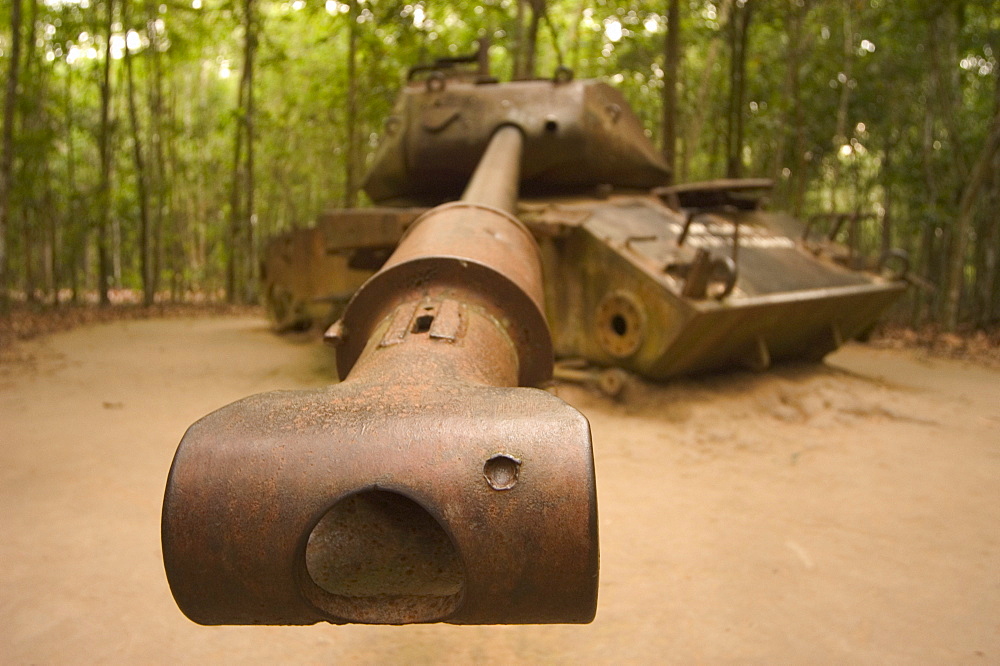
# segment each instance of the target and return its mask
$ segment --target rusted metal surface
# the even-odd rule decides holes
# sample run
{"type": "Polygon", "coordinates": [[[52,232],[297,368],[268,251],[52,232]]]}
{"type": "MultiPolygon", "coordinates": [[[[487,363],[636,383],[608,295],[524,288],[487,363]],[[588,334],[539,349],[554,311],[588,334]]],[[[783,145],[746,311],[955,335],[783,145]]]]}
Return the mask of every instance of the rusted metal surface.
{"type": "Polygon", "coordinates": [[[499,130],[463,201],[434,209],[415,221],[384,267],[360,289],[328,337],[338,344],[338,368],[345,381],[323,390],[263,393],[222,408],[191,426],[178,448],[165,493],[162,533],[165,566],[173,595],[184,613],[198,623],[293,624],[359,622],[545,623],[591,621],[596,609],[598,562],[596,496],[589,424],[581,414],[547,392],[521,387],[546,380],[552,373],[552,345],[542,312],[542,276],[537,247],[529,232],[511,215],[510,182],[516,183],[521,133],[513,127],[499,130]]]}
{"type": "Polygon", "coordinates": [[[652,197],[629,196],[603,202],[571,205],[574,210],[587,209],[587,217],[558,237],[540,239],[546,276],[546,306],[557,357],[580,357],[597,366],[616,366],[654,380],[724,368],[764,369],[775,362],[790,359],[818,359],[869,326],[906,286],[896,275],[885,278],[852,270],[816,256],[784,232],[785,219],[758,211],[698,214],[690,222],[687,241],[679,246],[676,240],[685,228],[685,213],[671,210],[652,197]],[[737,262],[730,261],[734,239],[741,244],[737,262]],[[738,219],[739,237],[733,231],[738,219]]]}
{"type": "Polygon", "coordinates": [[[306,328],[317,322],[327,323],[337,316],[363,282],[382,265],[398,244],[404,230],[426,209],[390,208],[332,210],[320,215],[315,227],[286,232],[275,237],[266,246],[262,263],[262,291],[275,327],[279,330],[306,328]]]}
{"type": "Polygon", "coordinates": [[[771,179],[751,178],[741,179],[720,179],[708,181],[677,184],[653,189],[652,193],[662,199],[668,206],[677,211],[684,209],[718,209],[730,207],[740,210],[751,210],[756,209],[763,194],[773,188],[774,183],[771,179]]]}
{"type": "Polygon", "coordinates": [[[523,194],[582,192],[604,185],[644,189],[666,184],[670,170],[645,135],[641,124],[621,94],[603,82],[560,77],[550,81],[521,81],[502,84],[480,84],[444,79],[432,86],[419,82],[404,89],[391,116],[387,119],[383,139],[363,187],[374,201],[436,203],[458,195],[496,128],[505,124],[517,125],[527,138],[520,185],[523,194]]]}
{"type": "MultiPolygon", "coordinates": [[[[549,80],[499,84],[481,73],[452,80],[453,63],[422,70],[399,97],[365,186],[372,199],[386,205],[430,205],[456,193],[498,126],[516,125],[527,139],[516,214],[541,246],[545,296],[533,302],[543,305],[558,358],[581,358],[596,367],[618,367],[654,380],[703,371],[736,367],[764,368],[783,359],[818,359],[845,340],[869,328],[906,287],[906,254],[894,249],[880,260],[864,261],[857,249],[828,237],[817,243],[802,223],[786,214],[760,209],[773,182],[766,179],[719,180],[665,186],[669,173],[622,97],[603,83],[573,80],[565,71],[549,80]]],[[[467,208],[434,214],[436,221],[410,233],[414,244],[432,245],[438,237],[465,244],[464,251],[475,257],[476,238],[455,238],[456,220],[471,215],[503,225],[502,216],[488,210],[467,208]]],[[[372,281],[356,298],[367,303],[375,290],[397,291],[400,283],[421,278],[415,265],[372,281]]],[[[328,235],[328,247],[357,245],[357,226],[347,230],[352,211],[345,211],[342,232],[328,235]]],[[[347,366],[360,355],[366,334],[355,331],[338,353],[347,366]]],[[[460,280],[451,263],[424,260],[421,270],[460,280]]],[[[502,296],[515,311],[533,312],[514,288],[502,296]]],[[[521,269],[511,263],[504,271],[509,278],[520,274],[521,269]]],[[[504,168],[481,172],[486,183],[504,168]]],[[[517,190],[517,182],[508,184],[504,200],[517,190]]],[[[852,224],[849,242],[859,235],[852,224]]]]}
{"type": "Polygon", "coordinates": [[[555,365],[553,375],[555,379],[587,385],[612,398],[620,398],[631,380],[629,373],[619,368],[611,368],[597,369],[592,367],[583,359],[567,359],[555,365]]]}

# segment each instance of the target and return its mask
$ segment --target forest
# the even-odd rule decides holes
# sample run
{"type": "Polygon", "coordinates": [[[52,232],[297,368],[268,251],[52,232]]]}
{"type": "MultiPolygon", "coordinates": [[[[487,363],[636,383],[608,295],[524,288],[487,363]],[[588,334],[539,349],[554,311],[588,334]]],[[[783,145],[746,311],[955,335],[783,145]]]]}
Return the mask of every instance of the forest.
{"type": "Polygon", "coordinates": [[[896,246],[909,252],[913,286],[892,317],[912,326],[991,327],[1000,319],[1000,19],[994,0],[486,0],[452,3],[408,0],[5,0],[0,11],[0,71],[4,72],[0,150],[0,301],[44,304],[195,301],[255,302],[260,253],[270,235],[310,224],[324,207],[366,205],[359,183],[408,66],[473,51],[477,38],[489,38],[492,71],[501,79],[551,76],[558,66],[570,67],[578,77],[602,77],[623,91],[674,169],[676,183],[725,177],[768,177],[776,182],[770,205],[806,219],[824,220],[843,213],[859,220],[856,243],[872,256],[896,246]]]}

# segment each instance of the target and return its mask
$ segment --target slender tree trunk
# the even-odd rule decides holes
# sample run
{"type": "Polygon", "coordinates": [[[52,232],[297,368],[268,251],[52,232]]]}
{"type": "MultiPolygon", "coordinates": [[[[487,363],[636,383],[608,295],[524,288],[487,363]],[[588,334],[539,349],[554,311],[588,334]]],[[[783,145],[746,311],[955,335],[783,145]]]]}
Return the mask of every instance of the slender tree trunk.
{"type": "Polygon", "coordinates": [[[111,40],[114,15],[114,0],[106,0],[105,35],[106,40],[100,92],[100,119],[98,137],[98,145],[100,160],[100,177],[98,189],[98,291],[101,305],[109,305],[109,285],[112,267],[110,254],[111,232],[110,228],[111,182],[111,125],[110,121],[111,89],[110,75],[111,69],[111,40]]]}
{"type": "MultiPolygon", "coordinates": [[[[801,96],[801,66],[803,54],[808,51],[803,26],[810,7],[808,0],[801,3],[789,3],[785,19],[785,25],[788,42],[784,88],[784,99],[786,106],[783,116],[782,127],[778,130],[772,172],[775,182],[784,183],[782,188],[786,206],[794,209],[797,202],[798,183],[806,179],[806,165],[804,157],[806,149],[804,113],[801,96]]],[[[800,211],[792,210],[796,216],[800,211]]]]}
{"type": "MultiPolygon", "coordinates": [[[[994,289],[997,281],[998,257],[1000,250],[1000,222],[996,213],[980,214],[980,221],[976,230],[975,286],[974,290],[976,323],[984,328],[993,321],[995,296],[994,289]]],[[[993,157],[992,174],[989,191],[984,197],[987,211],[1000,211],[1000,152],[993,157]]]]}
{"type": "Polygon", "coordinates": [[[0,308],[5,308],[8,300],[9,280],[7,249],[7,242],[10,213],[10,196],[13,173],[14,127],[16,120],[17,96],[20,60],[21,38],[21,0],[12,0],[11,9],[11,50],[4,98],[3,115],[2,154],[0,158],[0,308]]]}
{"type": "MultiPolygon", "coordinates": [[[[232,180],[230,200],[229,251],[227,266],[226,292],[229,303],[238,303],[243,284],[239,279],[240,253],[242,242],[243,199],[242,192],[244,180],[242,176],[243,160],[243,144],[245,136],[246,59],[244,56],[243,70],[238,88],[237,114],[235,128],[232,180]]],[[[249,40],[246,17],[244,17],[245,43],[249,40]]]]}
{"type": "MultiPolygon", "coordinates": [[[[934,242],[936,225],[929,221],[925,220],[920,223],[918,251],[915,258],[914,267],[917,274],[923,276],[929,276],[931,271],[931,257],[934,251],[934,242]]],[[[913,290],[913,297],[910,324],[911,328],[916,328],[925,323],[927,298],[923,289],[913,290]]]]}
{"type": "Polygon", "coordinates": [[[969,232],[972,226],[972,221],[980,191],[989,175],[994,158],[1000,149],[1000,112],[993,117],[990,131],[962,192],[957,218],[954,226],[950,254],[948,260],[947,292],[944,307],[944,324],[947,331],[954,331],[958,322],[961,296],[964,284],[964,273],[969,232]]]}
{"type": "Polygon", "coordinates": [[[672,180],[676,169],[677,106],[678,76],[680,64],[680,43],[681,33],[679,11],[679,0],[669,0],[667,11],[667,32],[665,38],[664,50],[665,60],[664,75],[662,132],[663,136],[663,155],[670,168],[672,180]]]}
{"type": "Polygon", "coordinates": [[[963,149],[961,125],[962,110],[961,85],[958,79],[960,69],[951,64],[959,61],[958,49],[959,34],[958,15],[964,2],[958,1],[951,8],[942,3],[930,21],[930,30],[927,42],[931,68],[932,83],[934,94],[931,102],[939,107],[939,118],[950,136],[949,153],[957,182],[964,181],[968,176],[968,163],[963,149]]]}
{"type": "MultiPolygon", "coordinates": [[[[140,222],[140,263],[143,288],[143,303],[147,306],[153,305],[155,300],[155,287],[153,283],[151,248],[151,230],[149,210],[149,199],[147,187],[147,177],[142,146],[141,131],[136,103],[132,55],[126,39],[124,53],[127,89],[127,104],[132,132],[133,158],[136,171],[136,183],[140,222]]],[[[123,23],[127,32],[130,25],[129,0],[122,0],[123,23]]]]}
{"type": "MultiPolygon", "coordinates": [[[[981,260],[976,272],[980,299],[979,324],[984,327],[994,322],[1000,315],[1000,217],[997,213],[1000,209],[1000,153],[996,153],[993,160],[991,189],[986,210],[991,211],[982,217],[982,224],[977,237],[977,242],[981,247],[981,260]]],[[[1000,71],[996,71],[994,102],[994,113],[1000,116],[1000,71]]],[[[1000,46],[1000,38],[993,38],[994,53],[1000,46]]]]}
{"type": "MultiPolygon", "coordinates": [[[[704,109],[709,107],[709,95],[712,89],[712,72],[719,55],[719,51],[722,47],[721,30],[720,35],[712,38],[705,60],[705,65],[701,75],[701,82],[694,107],[696,109],[704,109]]],[[[683,143],[690,154],[697,154],[701,136],[705,122],[711,115],[706,113],[693,113],[687,126],[687,131],[683,143]]],[[[721,0],[718,12],[718,22],[725,27],[731,19],[733,0],[721,0]]],[[[688,180],[689,175],[686,162],[682,167],[680,181],[688,180]]],[[[713,132],[713,142],[717,138],[713,132]]],[[[715,155],[713,150],[709,155],[715,155]]]]}
{"type": "Polygon", "coordinates": [[[252,288],[247,267],[253,259],[252,252],[253,179],[250,173],[252,166],[252,148],[248,149],[246,159],[243,154],[243,142],[252,143],[253,109],[253,71],[256,40],[254,6],[254,0],[244,0],[243,8],[244,36],[244,56],[238,98],[238,115],[234,148],[233,179],[231,194],[230,227],[230,252],[227,267],[227,297],[230,302],[249,302],[252,288]]]}
{"type": "Polygon", "coordinates": [[[843,28],[842,69],[843,79],[840,86],[840,92],[836,114],[835,146],[836,150],[847,141],[847,129],[848,115],[851,93],[851,84],[853,73],[854,52],[853,29],[853,19],[850,3],[843,3],[843,28]]]}
{"type": "Polygon", "coordinates": [[[835,118],[835,130],[832,139],[832,145],[834,152],[832,164],[830,211],[835,213],[840,208],[838,204],[837,195],[841,190],[841,180],[842,162],[838,154],[844,145],[848,143],[849,138],[848,117],[850,106],[852,84],[854,53],[854,40],[853,19],[851,3],[846,2],[841,4],[843,16],[843,32],[841,58],[841,70],[838,74],[838,80],[840,84],[838,102],[835,118]]]}
{"type": "MultiPolygon", "coordinates": [[[[187,277],[185,270],[190,228],[190,216],[179,209],[178,201],[181,191],[180,182],[187,182],[184,172],[178,165],[177,146],[177,133],[173,128],[178,127],[177,98],[174,80],[168,78],[168,94],[166,108],[167,126],[171,128],[164,138],[165,152],[164,173],[169,174],[170,186],[166,186],[168,217],[171,230],[168,263],[168,272],[171,277],[171,301],[183,300],[187,277]]],[[[164,180],[168,180],[165,174],[164,180]]]]}
{"type": "MultiPolygon", "coordinates": [[[[951,7],[943,5],[932,7],[933,14],[929,19],[928,49],[933,103],[937,108],[939,122],[947,131],[949,146],[947,155],[951,160],[951,174],[945,172],[946,180],[942,191],[952,195],[945,205],[950,209],[959,199],[959,211],[953,224],[945,226],[945,248],[939,264],[940,270],[939,276],[943,289],[938,301],[938,313],[945,329],[953,332],[958,323],[965,280],[964,270],[974,207],[980,185],[974,173],[969,172],[962,148],[962,135],[960,125],[962,102],[960,85],[956,78],[958,69],[948,65],[958,60],[959,18],[964,3],[958,2],[951,7]]],[[[990,134],[973,170],[979,169],[992,140],[990,134]]],[[[987,164],[993,159],[989,156],[987,164]]]]}
{"type": "MultiPolygon", "coordinates": [[[[922,225],[922,235],[918,265],[920,274],[932,284],[940,286],[939,277],[936,271],[934,257],[939,254],[940,243],[939,236],[943,237],[942,218],[939,191],[939,170],[934,159],[934,147],[936,118],[935,104],[926,104],[924,110],[921,150],[925,200],[924,207],[926,219],[922,225]]],[[[940,290],[932,292],[917,290],[914,295],[915,302],[913,326],[918,326],[924,323],[923,319],[926,315],[930,320],[936,320],[940,298],[940,290]]],[[[925,89],[929,95],[933,95],[933,88],[928,85],[925,89]]]]}
{"type": "Polygon", "coordinates": [[[348,26],[347,34],[348,35],[346,73],[347,78],[346,113],[347,138],[345,165],[344,206],[348,208],[356,206],[358,189],[357,166],[358,168],[357,147],[358,84],[357,77],[357,58],[358,4],[357,0],[349,0],[349,10],[347,14],[348,26]]]}
{"type": "Polygon", "coordinates": [[[569,62],[569,67],[575,71],[578,70],[581,50],[580,29],[587,4],[586,0],[580,0],[575,9],[573,15],[573,19],[572,30],[570,34],[569,43],[571,51],[568,58],[569,62]]]}
{"type": "Polygon", "coordinates": [[[236,131],[234,142],[234,149],[231,192],[230,199],[229,252],[227,263],[227,275],[226,286],[227,298],[230,303],[238,303],[238,292],[241,288],[238,279],[239,252],[241,247],[243,208],[242,203],[243,199],[242,194],[243,179],[242,174],[244,130],[245,98],[245,88],[241,80],[238,90],[238,97],[236,131]]]}
{"type": "MultiPolygon", "coordinates": [[[[43,133],[45,107],[44,102],[44,71],[38,67],[36,40],[36,29],[39,25],[38,16],[38,0],[28,0],[29,14],[26,28],[24,58],[21,68],[23,76],[20,99],[28,104],[22,107],[20,129],[25,141],[19,162],[18,177],[20,184],[19,191],[21,195],[22,247],[26,299],[33,304],[36,299],[36,224],[44,239],[44,227],[37,222],[44,213],[44,188],[43,175],[47,157],[43,142],[39,139],[43,133]]],[[[42,271],[44,277],[44,261],[42,271]]]]}
{"type": "Polygon", "coordinates": [[[895,150],[895,135],[890,131],[890,138],[885,150],[881,173],[883,192],[883,209],[880,245],[880,256],[885,257],[892,247],[892,226],[893,194],[892,190],[894,174],[893,169],[893,158],[895,150]]]}
{"type": "Polygon", "coordinates": [[[513,70],[513,79],[517,80],[525,78],[524,73],[525,51],[524,16],[525,13],[524,8],[529,0],[515,0],[516,6],[514,37],[513,70]]]}
{"type": "Polygon", "coordinates": [[[256,221],[255,196],[255,103],[254,85],[255,61],[257,42],[257,23],[258,17],[255,11],[254,0],[246,0],[246,9],[248,16],[248,37],[246,49],[247,88],[246,97],[247,110],[246,117],[247,148],[246,171],[246,221],[245,265],[244,274],[246,278],[244,303],[256,303],[257,283],[257,260],[255,230],[256,221]]]}
{"type": "Polygon", "coordinates": [[[87,235],[77,212],[76,162],[73,118],[74,111],[73,102],[73,67],[67,64],[65,84],[66,154],[66,182],[67,196],[65,226],[67,237],[65,241],[68,246],[69,272],[71,299],[74,304],[79,303],[79,274],[82,269],[84,250],[87,235]]]}
{"type": "Polygon", "coordinates": [[[732,43],[730,65],[730,92],[726,140],[727,150],[726,175],[730,178],[740,178],[742,171],[743,135],[744,117],[746,62],[746,52],[753,4],[748,0],[743,6],[735,9],[730,25],[732,43]]]}
{"type": "Polygon", "coordinates": [[[531,8],[531,15],[528,27],[527,35],[524,46],[525,53],[524,58],[523,78],[531,79],[535,77],[536,71],[536,54],[539,24],[543,14],[545,13],[545,0],[529,0],[528,3],[531,8]]]}
{"type": "Polygon", "coordinates": [[[59,215],[56,204],[56,195],[53,188],[51,163],[47,158],[44,164],[45,199],[46,203],[44,208],[47,225],[47,236],[44,249],[46,289],[54,305],[59,306],[59,292],[61,280],[60,262],[59,261],[61,241],[60,226],[58,222],[59,215]]]}
{"type": "Polygon", "coordinates": [[[149,91],[151,163],[148,169],[153,201],[151,222],[153,231],[152,246],[152,282],[154,294],[159,290],[164,258],[163,239],[165,228],[164,218],[169,215],[167,208],[167,190],[169,183],[165,175],[163,104],[162,83],[163,79],[159,35],[156,25],[158,17],[158,4],[147,0],[145,7],[146,15],[145,21],[147,38],[150,43],[145,53],[147,60],[150,64],[149,91]]]}

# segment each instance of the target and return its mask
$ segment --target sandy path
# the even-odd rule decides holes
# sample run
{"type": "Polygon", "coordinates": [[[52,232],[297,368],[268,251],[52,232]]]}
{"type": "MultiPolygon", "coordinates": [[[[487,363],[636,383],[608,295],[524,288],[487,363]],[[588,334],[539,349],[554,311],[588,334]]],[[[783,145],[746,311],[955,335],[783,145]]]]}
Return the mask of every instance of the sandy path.
{"type": "Polygon", "coordinates": [[[0,368],[0,663],[298,663],[475,662],[618,663],[1000,663],[1000,373],[950,362],[922,361],[911,353],[848,348],[823,367],[783,369],[769,375],[729,375],[654,388],[633,386],[628,405],[614,404],[573,386],[556,391],[592,420],[597,458],[602,551],[601,594],[597,620],[590,626],[469,627],[429,626],[400,627],[202,628],[187,621],[171,602],[159,554],[159,511],[165,477],[179,437],[192,421],[227,402],[264,389],[321,386],[333,372],[329,355],[318,345],[273,337],[259,319],[208,319],[127,322],[80,329],[31,344],[34,362],[0,368]]]}

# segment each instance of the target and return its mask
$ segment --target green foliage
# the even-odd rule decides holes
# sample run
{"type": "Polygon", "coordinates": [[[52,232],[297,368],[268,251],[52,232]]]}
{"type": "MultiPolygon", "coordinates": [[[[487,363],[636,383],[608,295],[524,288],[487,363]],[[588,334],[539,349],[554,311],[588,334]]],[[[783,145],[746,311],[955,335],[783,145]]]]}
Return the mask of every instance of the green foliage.
{"type": "MultiPolygon", "coordinates": [[[[921,275],[939,282],[957,204],[996,110],[1000,19],[991,0],[789,0],[689,0],[681,4],[678,144],[679,176],[691,180],[723,176],[730,83],[728,18],[737,4],[754,3],[749,35],[743,156],[745,174],[776,178],[775,201],[807,215],[825,210],[873,212],[892,223],[887,240],[912,251],[921,275]]],[[[490,37],[493,73],[509,79],[533,4],[520,0],[483,0],[477,3],[434,3],[405,0],[358,0],[356,13],[340,0],[259,0],[260,29],[255,76],[255,239],[257,247],[274,232],[310,224],[319,210],[344,200],[346,151],[352,131],[359,140],[361,167],[371,155],[408,65],[471,51],[477,38],[490,37]],[[356,19],[356,86],[360,90],[354,128],[348,128],[348,32],[356,19]]],[[[131,0],[129,25],[123,25],[120,2],[112,39],[113,196],[111,206],[118,286],[137,287],[140,281],[137,193],[121,56],[126,39],[134,55],[141,132],[157,223],[155,246],[161,289],[215,292],[224,282],[232,156],[243,39],[240,2],[229,0],[131,0]]],[[[93,288],[96,279],[95,232],[99,159],[97,146],[105,0],[26,0],[15,144],[15,174],[8,242],[11,272],[20,291],[93,288]]],[[[660,140],[667,2],[548,0],[537,41],[537,75],[549,76],[560,63],[575,67],[578,77],[605,76],[624,91],[656,142],[660,140]]],[[[9,69],[10,14],[0,11],[0,70],[9,69]]],[[[985,238],[995,238],[995,215],[980,205],[975,229],[985,238]]],[[[973,242],[969,251],[970,282],[991,279],[975,261],[985,251],[973,242]]],[[[934,296],[914,308],[932,316],[937,306],[934,296]]],[[[865,243],[877,250],[880,230],[868,230],[865,243]]]]}

